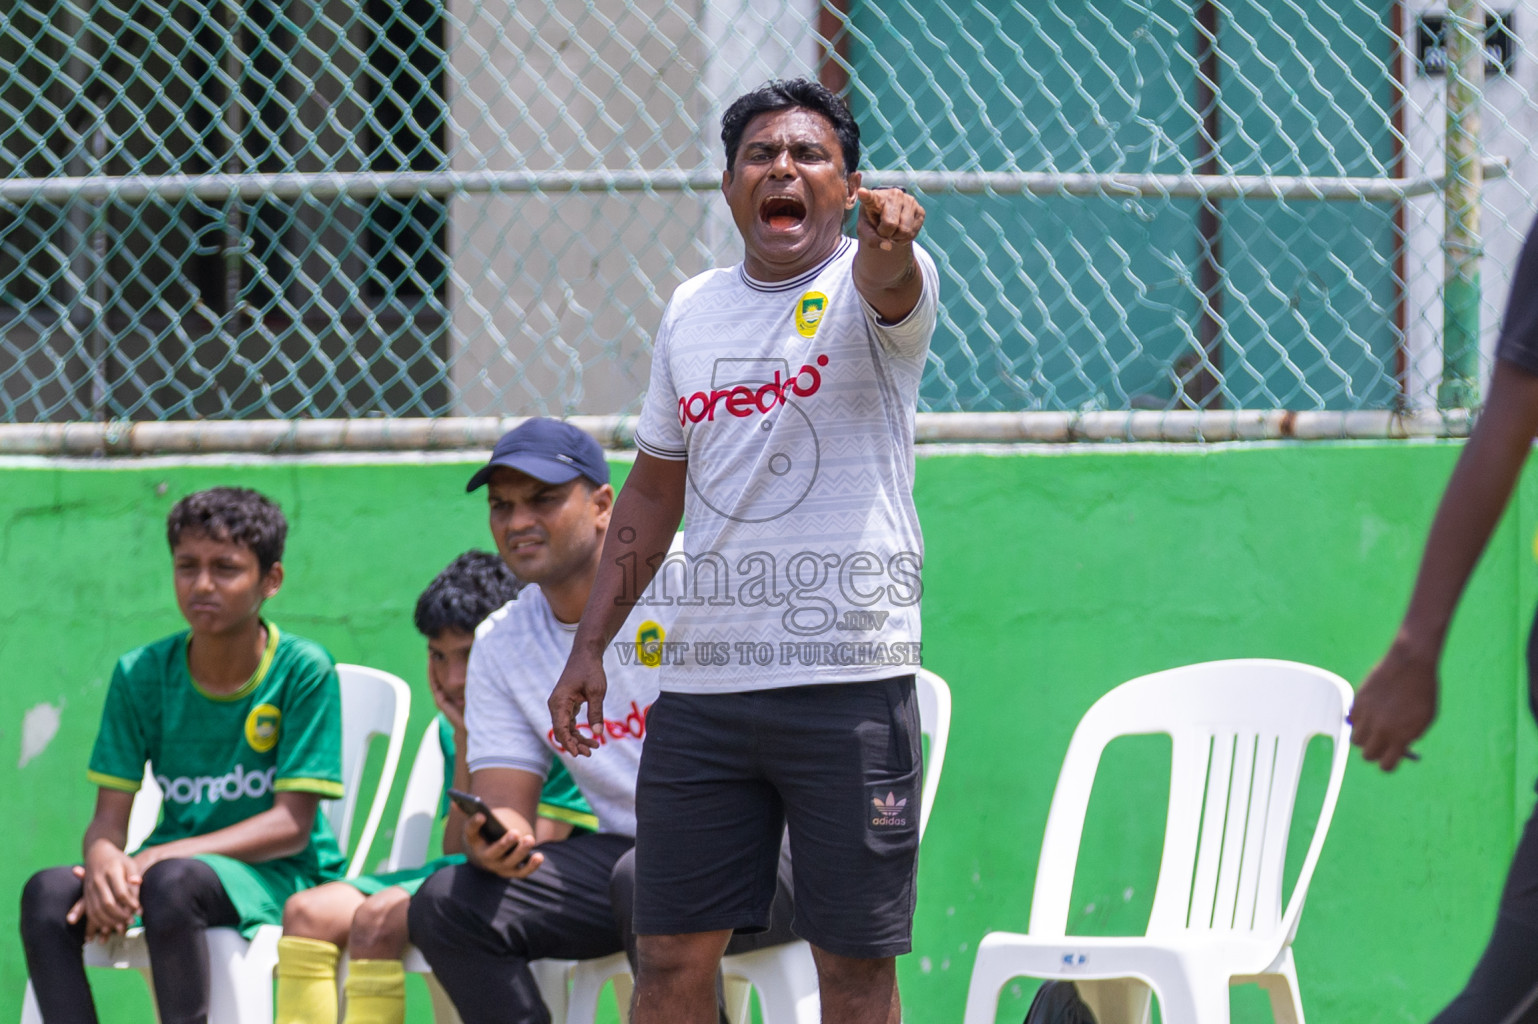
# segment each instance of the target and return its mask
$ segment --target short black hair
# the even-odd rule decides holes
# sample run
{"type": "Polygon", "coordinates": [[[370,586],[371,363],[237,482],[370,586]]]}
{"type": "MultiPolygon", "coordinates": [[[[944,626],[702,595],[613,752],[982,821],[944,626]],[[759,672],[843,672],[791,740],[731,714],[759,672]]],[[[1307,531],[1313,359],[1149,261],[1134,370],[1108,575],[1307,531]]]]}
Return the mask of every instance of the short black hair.
{"type": "Polygon", "coordinates": [[[860,152],[860,130],[846,102],[836,94],[819,83],[805,78],[770,80],[760,87],[737,98],[723,114],[721,136],[725,151],[726,171],[732,171],[744,130],[750,121],[759,114],[793,108],[805,108],[826,117],[831,123],[841,148],[846,175],[857,170],[860,152]]]}
{"type": "Polygon", "coordinates": [[[418,631],[430,639],[450,629],[471,633],[491,613],[517,596],[523,585],[511,572],[497,555],[481,550],[471,550],[460,555],[438,574],[418,598],[413,620],[418,631]]]}
{"type": "Polygon", "coordinates": [[[253,551],[263,574],[282,559],[288,525],[278,504],[255,490],[235,487],[216,487],[187,495],[173,506],[167,518],[167,540],[173,552],[184,534],[190,532],[203,534],[215,540],[237,543],[253,551]]]}

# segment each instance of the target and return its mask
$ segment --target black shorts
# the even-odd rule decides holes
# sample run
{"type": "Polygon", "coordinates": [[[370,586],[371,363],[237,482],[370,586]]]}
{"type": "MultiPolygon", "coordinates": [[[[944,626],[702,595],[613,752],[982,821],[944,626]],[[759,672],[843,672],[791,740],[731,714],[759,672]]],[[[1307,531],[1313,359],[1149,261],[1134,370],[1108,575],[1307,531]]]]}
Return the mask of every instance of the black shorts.
{"type": "Polygon", "coordinates": [[[637,787],[635,931],[640,935],[764,929],[769,923],[782,830],[788,831],[795,895],[793,932],[821,949],[848,957],[880,958],[909,952],[915,902],[922,750],[913,675],[877,681],[818,685],[724,694],[662,694],[650,710],[637,787]]]}

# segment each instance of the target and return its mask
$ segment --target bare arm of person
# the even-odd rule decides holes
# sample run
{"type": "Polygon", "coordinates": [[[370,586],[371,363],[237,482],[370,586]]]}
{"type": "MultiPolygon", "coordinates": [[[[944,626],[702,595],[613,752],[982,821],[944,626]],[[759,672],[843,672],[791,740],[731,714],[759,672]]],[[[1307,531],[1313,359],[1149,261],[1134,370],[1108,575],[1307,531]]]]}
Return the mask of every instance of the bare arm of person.
{"type": "MultiPolygon", "coordinates": [[[[467,817],[464,811],[450,800],[445,821],[442,844],[443,854],[450,855],[465,853],[464,839],[467,817]]],[[[451,768],[452,774],[451,786],[462,791],[473,791],[465,753],[468,743],[467,733],[460,718],[460,723],[455,729],[454,736],[455,754],[451,768]]]]}
{"type": "Polygon", "coordinates": [[[219,854],[248,863],[256,863],[283,858],[301,852],[308,844],[321,797],[317,794],[302,792],[278,792],[271,808],[222,829],[140,850],[133,858],[141,874],[154,864],[162,860],[206,854],[219,854]]]}
{"type": "Polygon", "coordinates": [[[572,754],[588,757],[595,748],[576,729],[577,710],[586,703],[588,721],[595,735],[602,730],[606,679],[602,665],[603,653],[665,557],[682,517],[687,479],[687,462],[658,459],[640,452],[619,494],[605,540],[601,560],[566,665],[548,701],[555,741],[572,754]]]}
{"type": "Polygon", "coordinates": [[[922,227],[926,212],[916,199],[899,189],[869,189],[861,187],[857,192],[859,211],[857,218],[858,251],[851,270],[857,290],[887,323],[896,323],[907,317],[917,305],[922,293],[922,278],[913,251],[913,244],[922,227]]]}
{"type": "Polygon", "coordinates": [[[1391,772],[1406,755],[1409,745],[1427,731],[1436,714],[1439,688],[1438,665],[1451,619],[1466,585],[1505,508],[1538,429],[1538,377],[1505,360],[1497,360],[1488,400],[1462,453],[1441,500],[1428,537],[1408,609],[1387,653],[1369,674],[1356,695],[1351,714],[1353,744],[1361,746],[1364,758],[1391,772]]]}
{"type": "Polygon", "coordinates": [[[66,913],[66,920],[73,925],[84,917],[87,923],[87,940],[101,938],[125,931],[139,911],[138,890],[142,873],[125,851],[128,821],[135,793],[101,787],[98,792],[96,807],[82,842],[83,866],[76,869],[83,882],[82,898],[66,913]]]}
{"type": "Polygon", "coordinates": [[[462,833],[463,851],[471,863],[482,869],[505,878],[521,878],[531,874],[543,862],[543,855],[533,849],[536,842],[533,825],[543,780],[535,773],[509,768],[487,768],[470,773],[470,792],[484,800],[507,833],[495,842],[487,842],[479,833],[485,818],[480,814],[467,815],[462,833]]]}
{"type": "Polygon", "coordinates": [[[575,828],[571,823],[548,818],[541,816],[535,821],[535,839],[537,844],[560,841],[569,837],[575,828]]]}
{"type": "MultiPolygon", "coordinates": [[[[468,736],[462,703],[456,704],[439,690],[435,681],[431,681],[435,703],[452,727],[454,756],[449,767],[452,788],[467,792],[472,791],[469,771],[467,763],[468,736]]],[[[444,855],[464,854],[464,838],[466,816],[463,810],[450,800],[445,821],[442,844],[444,855]]]]}

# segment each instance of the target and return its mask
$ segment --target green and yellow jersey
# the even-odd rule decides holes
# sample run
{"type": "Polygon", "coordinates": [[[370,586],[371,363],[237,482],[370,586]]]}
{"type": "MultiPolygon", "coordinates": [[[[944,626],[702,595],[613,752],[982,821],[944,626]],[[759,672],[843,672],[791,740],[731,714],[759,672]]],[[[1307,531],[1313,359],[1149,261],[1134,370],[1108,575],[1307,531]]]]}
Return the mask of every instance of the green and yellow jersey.
{"type": "MultiPolygon", "coordinates": [[[[330,654],[313,642],[283,633],[269,622],[267,647],[255,673],[237,692],[210,694],[191,677],[187,658],[189,633],[184,631],[132,651],[120,659],[113,674],[89,766],[89,780],[102,787],[136,793],[148,762],[163,794],[161,820],[144,845],[152,846],[220,830],[271,808],[279,791],[312,793],[330,800],[341,796],[341,705],[338,678],[330,654]]],[[[215,870],[242,915],[242,930],[280,920],[283,901],[295,891],[340,876],[345,863],[325,816],[317,812],[308,847],[289,857],[250,865],[219,855],[202,856],[215,870]]]]}

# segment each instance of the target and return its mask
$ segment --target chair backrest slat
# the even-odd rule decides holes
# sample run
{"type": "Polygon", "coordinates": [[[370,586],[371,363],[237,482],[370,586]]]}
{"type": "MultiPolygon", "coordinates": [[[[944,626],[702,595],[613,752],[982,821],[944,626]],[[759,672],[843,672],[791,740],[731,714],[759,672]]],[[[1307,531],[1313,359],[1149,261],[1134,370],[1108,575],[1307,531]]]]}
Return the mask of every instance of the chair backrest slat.
{"type": "MultiPolygon", "coordinates": [[[[1280,920],[1282,909],[1282,884],[1293,812],[1296,805],[1297,789],[1304,758],[1311,736],[1278,737],[1275,749],[1275,782],[1270,800],[1266,840],[1259,869],[1253,918],[1255,928],[1270,927],[1280,920]]],[[[1335,745],[1343,763],[1348,746],[1342,735],[1335,745]]],[[[1327,829],[1329,818],[1326,814],[1315,829],[1327,829]]],[[[1338,782],[1332,778],[1331,786],[1338,790],[1338,782]]],[[[1306,879],[1300,878],[1298,885],[1306,887],[1306,879]]]]}
{"type": "Polygon", "coordinates": [[[1187,928],[1203,931],[1211,927],[1226,826],[1229,816],[1231,800],[1230,785],[1234,765],[1235,745],[1234,737],[1227,735],[1211,736],[1207,778],[1205,784],[1197,855],[1193,875],[1190,907],[1187,917],[1187,928]]]}
{"type": "Polygon", "coordinates": [[[1170,793],[1160,871],[1148,928],[1149,935],[1183,931],[1190,914],[1193,886],[1192,867],[1196,861],[1203,809],[1203,799],[1212,749],[1210,738],[1176,735],[1168,730],[1151,730],[1170,732],[1172,739],[1170,793]],[[1196,794],[1194,799],[1177,798],[1177,794],[1196,794]],[[1172,870],[1173,865],[1184,865],[1184,871],[1172,870]]]}
{"type": "Polygon", "coordinates": [[[1212,913],[1208,926],[1215,930],[1230,930],[1233,926],[1241,872],[1251,815],[1264,812],[1257,808],[1251,800],[1257,738],[1253,731],[1243,730],[1232,736],[1233,754],[1227,788],[1227,812],[1223,830],[1222,847],[1212,913]]]}
{"type": "Polygon", "coordinates": [[[1280,741],[1274,734],[1256,735],[1249,798],[1249,813],[1243,840],[1243,853],[1238,866],[1238,877],[1229,927],[1240,931],[1253,929],[1257,922],[1257,907],[1262,905],[1259,894],[1266,849],[1271,836],[1273,803],[1276,798],[1276,752],[1280,741]]]}
{"type": "Polygon", "coordinates": [[[921,840],[927,826],[944,765],[951,720],[951,694],[948,686],[942,678],[930,670],[920,669],[916,676],[916,695],[918,700],[922,735],[929,743],[925,758],[920,812],[919,833],[921,840]]]}
{"type": "Polygon", "coordinates": [[[385,869],[389,872],[418,867],[426,861],[434,823],[441,803],[446,767],[439,735],[440,730],[436,716],[429,723],[417,748],[399,810],[391,850],[385,869]]]}
{"type": "MultiPolygon", "coordinates": [[[[1085,817],[1099,759],[1105,746],[1114,736],[1115,724],[1097,702],[1075,731],[1065,756],[1044,833],[1031,905],[1029,930],[1032,935],[1064,935],[1065,931],[1085,817]]],[[[1156,894],[1156,904],[1162,894],[1162,890],[1156,894]]]]}
{"type": "Polygon", "coordinates": [[[347,878],[355,877],[361,873],[384,810],[400,759],[409,712],[410,691],[404,681],[389,673],[359,665],[337,664],[342,704],[342,765],[344,798],[323,805],[342,850],[348,851],[353,816],[359,800],[359,789],[367,762],[369,743],[374,736],[384,736],[387,742],[379,779],[371,799],[357,844],[348,857],[347,878]]]}
{"type": "Polygon", "coordinates": [[[163,797],[163,793],[153,773],[153,765],[146,764],[141,786],[132,803],[126,837],[126,850],[132,851],[140,847],[158,825],[163,797]]]}

